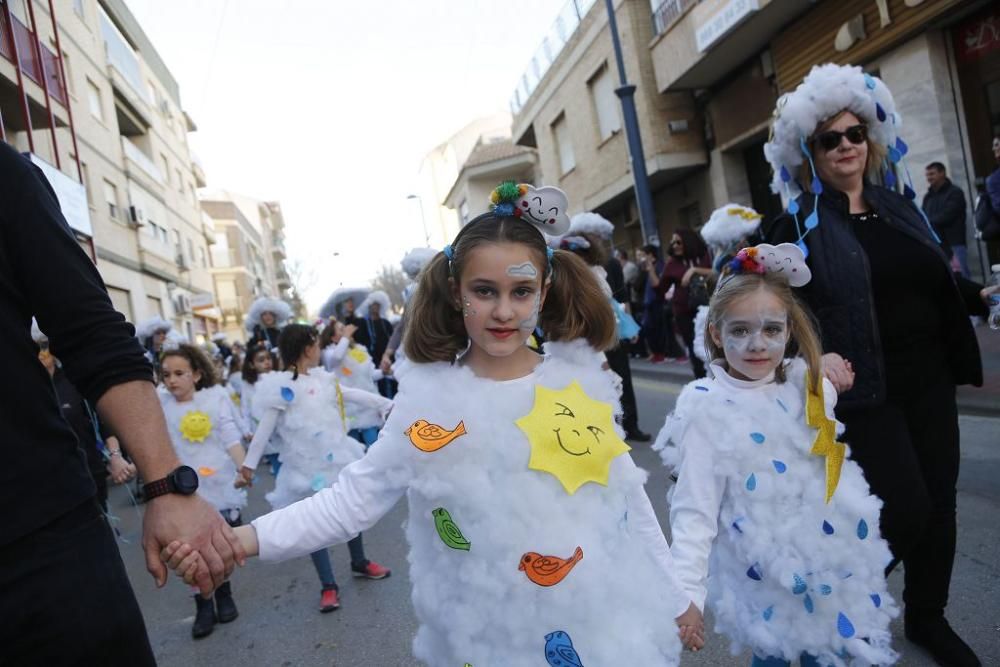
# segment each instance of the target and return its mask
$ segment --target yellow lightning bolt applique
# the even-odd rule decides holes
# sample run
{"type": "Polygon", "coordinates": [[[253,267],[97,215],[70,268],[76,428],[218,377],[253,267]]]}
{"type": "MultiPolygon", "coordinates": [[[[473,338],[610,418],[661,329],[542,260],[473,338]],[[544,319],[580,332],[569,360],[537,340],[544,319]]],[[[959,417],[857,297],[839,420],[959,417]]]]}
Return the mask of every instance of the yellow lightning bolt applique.
{"type": "Polygon", "coordinates": [[[822,381],[817,383],[815,391],[808,387],[810,383],[807,377],[806,404],[806,421],[808,426],[817,429],[817,434],[810,452],[811,454],[825,457],[826,480],[825,502],[829,504],[838,485],[845,456],[846,446],[836,441],[836,423],[826,415],[822,381]]]}
{"type": "Polygon", "coordinates": [[[616,435],[611,405],[589,398],[578,382],[574,381],[563,390],[555,390],[536,385],[535,403],[531,412],[516,421],[517,426],[525,433],[531,446],[529,469],[550,473],[560,481],[567,493],[572,494],[588,481],[607,485],[611,462],[616,457],[629,451],[630,447],[616,435]]]}

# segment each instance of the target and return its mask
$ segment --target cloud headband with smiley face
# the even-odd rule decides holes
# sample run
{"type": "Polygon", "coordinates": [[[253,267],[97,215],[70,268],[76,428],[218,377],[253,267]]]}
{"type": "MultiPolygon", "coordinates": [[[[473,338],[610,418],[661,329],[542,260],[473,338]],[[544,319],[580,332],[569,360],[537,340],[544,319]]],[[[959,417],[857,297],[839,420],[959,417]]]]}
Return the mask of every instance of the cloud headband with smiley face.
{"type": "MultiPolygon", "coordinates": [[[[742,249],[727,265],[728,273],[734,275],[753,273],[759,274],[770,273],[780,274],[787,279],[791,287],[801,287],[807,284],[811,279],[811,271],[805,261],[805,255],[797,244],[783,243],[778,245],[764,244],[742,249]]],[[[720,285],[725,281],[720,281],[720,285]]]]}
{"type": "Polygon", "coordinates": [[[570,219],[567,213],[568,201],[566,194],[558,188],[551,186],[534,187],[528,184],[518,184],[512,181],[506,181],[496,188],[490,195],[490,210],[494,215],[516,217],[534,226],[546,235],[559,236],[566,233],[570,226],[570,219]]]}

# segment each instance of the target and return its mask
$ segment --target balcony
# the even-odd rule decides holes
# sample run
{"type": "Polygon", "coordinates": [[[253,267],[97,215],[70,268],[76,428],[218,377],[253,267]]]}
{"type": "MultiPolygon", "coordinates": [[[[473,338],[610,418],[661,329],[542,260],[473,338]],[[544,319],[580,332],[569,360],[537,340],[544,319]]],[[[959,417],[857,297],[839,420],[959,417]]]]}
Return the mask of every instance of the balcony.
{"type": "Polygon", "coordinates": [[[162,186],[164,183],[164,176],[160,170],[152,160],[137,146],[132,141],[123,135],[121,138],[123,153],[127,161],[126,166],[128,170],[130,162],[140,169],[138,170],[156,184],[162,186]]]}
{"type": "Polygon", "coordinates": [[[659,35],[668,31],[689,9],[697,4],[701,0],[664,0],[653,13],[654,35],[659,35]]]}
{"type": "Polygon", "coordinates": [[[108,64],[108,74],[116,94],[116,103],[126,109],[126,117],[135,116],[132,122],[137,126],[134,131],[128,130],[127,134],[136,134],[144,132],[152,123],[152,109],[155,102],[144,80],[140,61],[130,44],[102,10],[100,14],[101,35],[103,40],[108,64]]]}
{"type": "Polygon", "coordinates": [[[0,16],[0,56],[17,65],[25,76],[46,91],[50,97],[65,107],[67,103],[65,83],[62,78],[58,60],[56,54],[43,44],[36,42],[34,33],[11,14],[12,25],[8,25],[5,11],[0,16]],[[11,43],[11,34],[13,36],[20,62],[15,63],[15,55],[11,43]]]}
{"type": "Polygon", "coordinates": [[[281,259],[283,259],[287,257],[285,245],[285,238],[282,232],[276,230],[272,233],[271,246],[272,254],[281,259]]]}

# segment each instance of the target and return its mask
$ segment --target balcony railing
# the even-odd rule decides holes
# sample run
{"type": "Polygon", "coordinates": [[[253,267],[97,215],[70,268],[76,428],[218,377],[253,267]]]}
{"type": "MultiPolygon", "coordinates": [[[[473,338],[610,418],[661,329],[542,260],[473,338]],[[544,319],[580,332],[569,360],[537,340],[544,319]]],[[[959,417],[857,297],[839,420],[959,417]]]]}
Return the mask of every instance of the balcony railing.
{"type": "Polygon", "coordinates": [[[525,104],[545,74],[558,57],[596,0],[568,0],[561,9],[548,33],[535,53],[520,80],[510,100],[511,113],[517,114],[525,104]]]}
{"type": "Polygon", "coordinates": [[[11,16],[13,25],[8,25],[5,13],[0,13],[0,56],[14,63],[14,52],[9,41],[12,34],[16,44],[20,70],[30,79],[47,90],[48,94],[66,107],[67,101],[65,84],[62,78],[57,57],[47,46],[39,43],[41,54],[39,55],[36,45],[35,37],[31,30],[15,17],[11,16]]]}
{"type": "Polygon", "coordinates": [[[101,10],[100,15],[101,31],[109,64],[120,73],[139,98],[148,104],[153,104],[148,87],[145,85],[139,61],[134,51],[105,13],[101,10]]]}
{"type": "Polygon", "coordinates": [[[156,165],[142,150],[126,137],[121,136],[123,151],[126,157],[137,165],[155,182],[161,185],[164,183],[164,177],[161,171],[156,165]]]}
{"type": "Polygon", "coordinates": [[[701,0],[664,0],[653,13],[653,17],[654,34],[659,35],[668,31],[687,11],[691,7],[699,3],[701,0]]]}

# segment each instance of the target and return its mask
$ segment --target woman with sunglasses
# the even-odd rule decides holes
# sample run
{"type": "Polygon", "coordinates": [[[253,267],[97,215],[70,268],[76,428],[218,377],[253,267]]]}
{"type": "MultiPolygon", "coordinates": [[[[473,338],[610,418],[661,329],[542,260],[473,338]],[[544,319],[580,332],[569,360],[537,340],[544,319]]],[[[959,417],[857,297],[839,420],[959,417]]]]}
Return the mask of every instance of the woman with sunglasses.
{"type": "Polygon", "coordinates": [[[767,243],[798,242],[806,248],[813,280],[798,292],[813,310],[822,331],[824,373],[841,392],[835,416],[844,423],[852,457],[862,466],[873,492],[884,500],[880,526],[895,556],[886,573],[901,561],[905,564],[905,636],[928,651],[942,665],[979,666],[973,650],[952,630],[944,616],[956,544],[956,488],[959,466],[959,429],[955,393],[956,384],[982,384],[982,370],[976,338],[946,255],[913,200],[915,194],[909,182],[899,191],[906,145],[896,133],[899,127],[892,96],[882,82],[854,67],[826,65],[814,69],[796,90],[779,101],[771,137],[764,151],[775,172],[775,189],[790,195],[787,213],[762,228],[767,243]]]}

